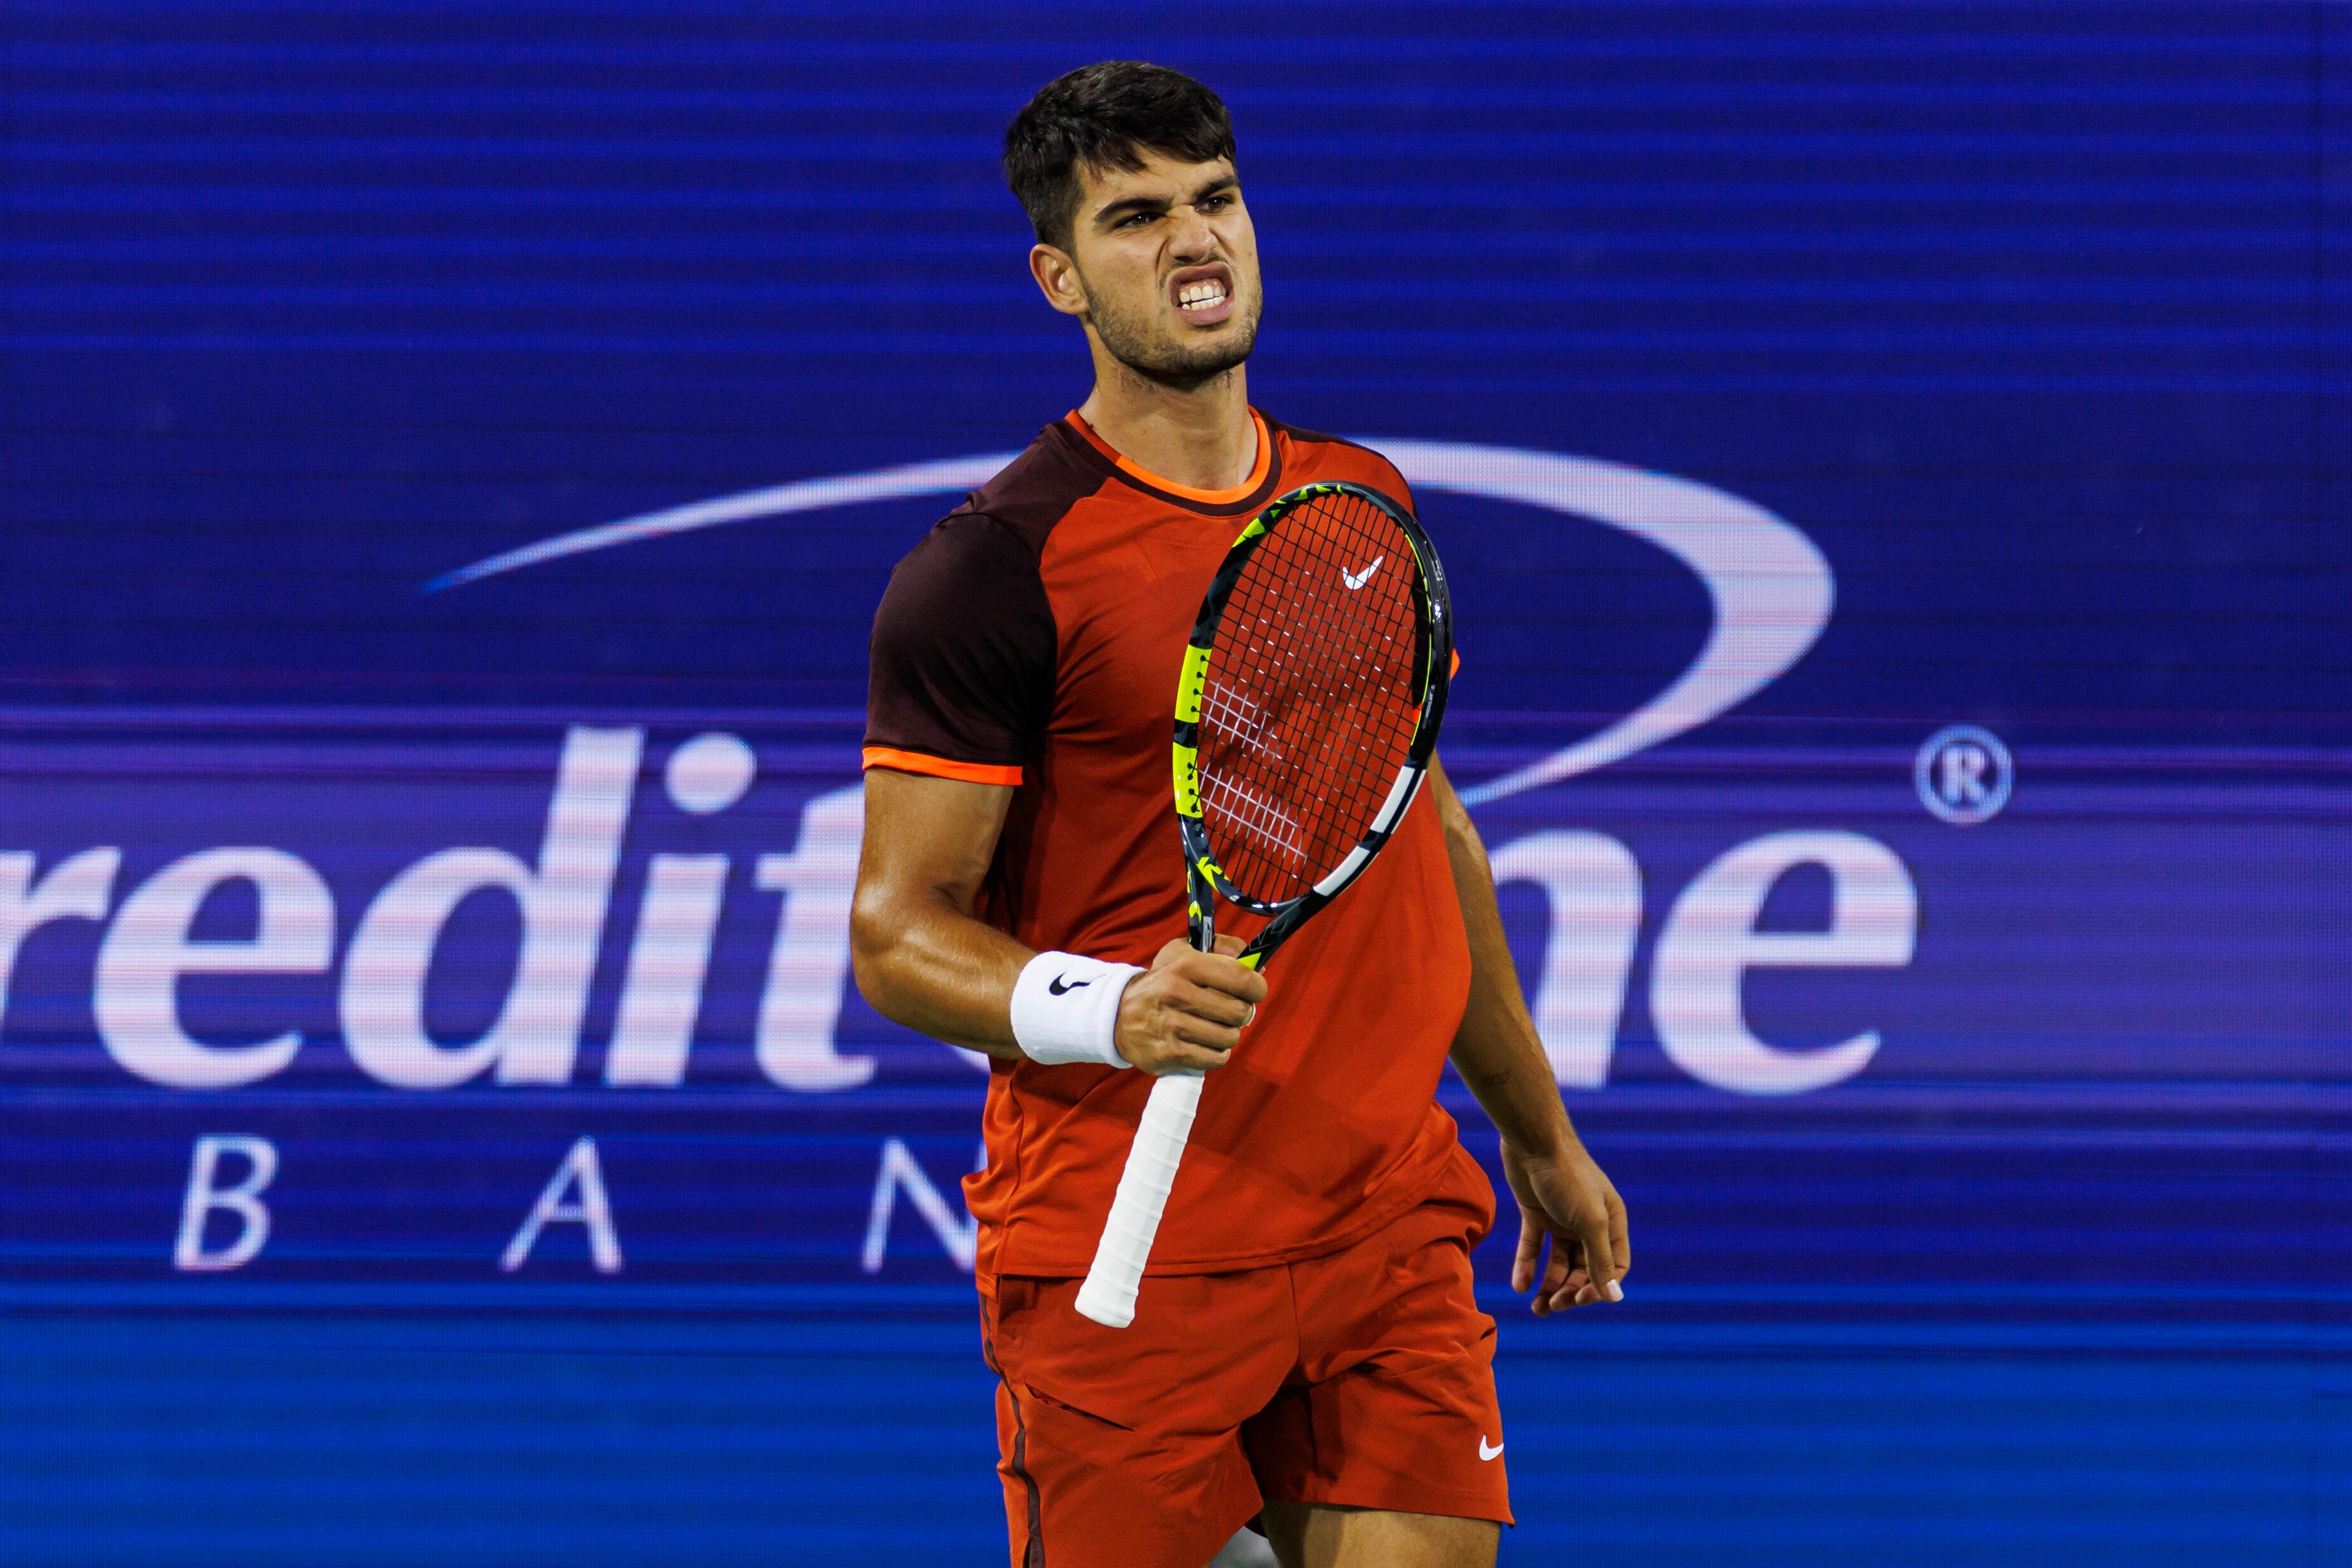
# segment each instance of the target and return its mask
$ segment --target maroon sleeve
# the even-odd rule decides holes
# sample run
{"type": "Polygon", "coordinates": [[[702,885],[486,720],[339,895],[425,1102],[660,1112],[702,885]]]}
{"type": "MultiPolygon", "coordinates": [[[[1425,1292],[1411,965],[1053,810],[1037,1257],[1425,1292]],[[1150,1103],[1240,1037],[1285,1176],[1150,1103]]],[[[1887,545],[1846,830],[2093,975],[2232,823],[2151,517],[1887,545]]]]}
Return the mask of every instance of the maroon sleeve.
{"type": "Polygon", "coordinates": [[[870,643],[869,697],[863,764],[982,783],[1018,785],[1043,737],[1053,702],[1057,636],[1039,573],[1037,551],[998,519],[983,513],[958,512],[940,522],[896,568],[877,613],[870,643]]]}

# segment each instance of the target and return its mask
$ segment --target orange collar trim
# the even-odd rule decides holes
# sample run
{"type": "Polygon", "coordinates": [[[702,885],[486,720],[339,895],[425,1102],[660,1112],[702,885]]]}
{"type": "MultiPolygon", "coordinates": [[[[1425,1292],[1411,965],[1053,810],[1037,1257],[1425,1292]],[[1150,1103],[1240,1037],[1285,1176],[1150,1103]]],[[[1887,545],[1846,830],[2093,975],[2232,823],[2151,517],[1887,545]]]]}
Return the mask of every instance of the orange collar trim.
{"type": "Polygon", "coordinates": [[[1071,427],[1125,474],[1153,488],[1181,498],[1206,505],[1231,505],[1246,499],[1264,483],[1270,467],[1273,442],[1264,417],[1254,407],[1249,410],[1256,434],[1257,448],[1252,471],[1241,485],[1226,489],[1203,489],[1181,485],[1150,471],[1112,448],[1074,408],[1066,417],[1071,427]]]}

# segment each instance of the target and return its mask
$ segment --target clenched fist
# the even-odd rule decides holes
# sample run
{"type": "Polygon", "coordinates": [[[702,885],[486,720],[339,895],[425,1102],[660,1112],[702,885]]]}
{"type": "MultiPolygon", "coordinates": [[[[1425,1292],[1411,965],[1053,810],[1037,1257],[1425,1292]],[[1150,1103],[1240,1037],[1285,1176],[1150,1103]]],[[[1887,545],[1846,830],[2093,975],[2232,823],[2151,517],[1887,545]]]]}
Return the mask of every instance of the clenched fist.
{"type": "Polygon", "coordinates": [[[1204,1072],[1224,1064],[1268,990],[1265,977],[1235,961],[1244,946],[1235,936],[1219,936],[1214,953],[1200,953],[1182,938],[1171,940],[1160,950],[1148,972],[1131,978],[1122,997],[1115,1035],[1116,1047],[1129,1062],[1155,1076],[1178,1071],[1204,1072]]]}

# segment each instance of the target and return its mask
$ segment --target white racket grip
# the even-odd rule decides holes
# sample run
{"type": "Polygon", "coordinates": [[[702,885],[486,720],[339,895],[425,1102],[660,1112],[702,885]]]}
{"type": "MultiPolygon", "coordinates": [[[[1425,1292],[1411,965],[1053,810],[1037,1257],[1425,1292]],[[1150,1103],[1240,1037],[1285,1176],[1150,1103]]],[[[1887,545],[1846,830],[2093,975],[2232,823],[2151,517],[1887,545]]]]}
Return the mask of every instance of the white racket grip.
{"type": "Polygon", "coordinates": [[[1076,1298],[1076,1311],[1106,1327],[1124,1328],[1132,1322],[1140,1284],[1160,1220],[1189,1138],[1205,1079],[1202,1074],[1172,1072],[1156,1079],[1135,1135],[1092,1265],[1076,1298]]]}

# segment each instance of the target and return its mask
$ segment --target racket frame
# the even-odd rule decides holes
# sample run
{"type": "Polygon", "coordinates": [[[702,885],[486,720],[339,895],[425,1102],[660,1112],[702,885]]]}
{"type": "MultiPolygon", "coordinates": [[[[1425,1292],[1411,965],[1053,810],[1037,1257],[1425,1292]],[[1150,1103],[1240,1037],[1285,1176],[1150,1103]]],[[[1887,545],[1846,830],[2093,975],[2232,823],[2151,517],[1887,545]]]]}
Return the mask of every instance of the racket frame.
{"type": "Polygon", "coordinates": [[[1197,950],[1213,950],[1217,900],[1270,920],[1238,958],[1244,966],[1258,970],[1290,936],[1358,877],[1394,831],[1424,779],[1442,722],[1450,683],[1453,624],[1450,593],[1442,565],[1422,526],[1408,509],[1374,488],[1351,482],[1331,481],[1309,485],[1282,496],[1254,517],[1234,542],[1212,580],[1190,638],[1180,675],[1173,735],[1172,767],[1175,808],[1186,863],[1189,933],[1197,950]],[[1213,646],[1230,599],[1249,560],[1292,513],[1309,501],[1342,495],[1365,502],[1384,514],[1406,538],[1416,565],[1412,590],[1416,614],[1417,724],[1404,761],[1381,810],[1349,855],[1305,893],[1284,901],[1262,902],[1234,884],[1218,863],[1202,813],[1199,779],[1200,722],[1213,646]]]}

